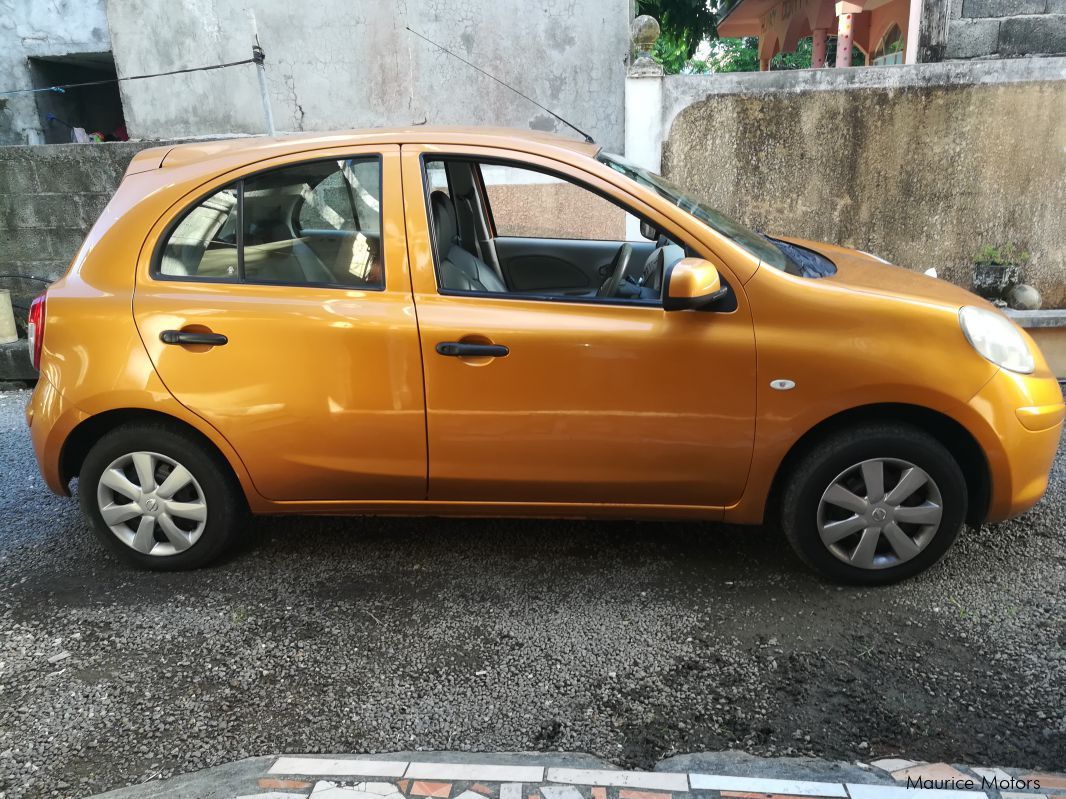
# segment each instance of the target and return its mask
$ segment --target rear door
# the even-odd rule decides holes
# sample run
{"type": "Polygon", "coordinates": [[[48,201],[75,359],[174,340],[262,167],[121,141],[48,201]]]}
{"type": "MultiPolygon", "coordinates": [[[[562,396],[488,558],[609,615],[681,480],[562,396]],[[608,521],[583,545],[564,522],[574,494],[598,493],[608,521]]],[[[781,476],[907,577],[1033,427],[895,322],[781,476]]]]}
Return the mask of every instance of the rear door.
{"type": "Polygon", "coordinates": [[[212,180],[179,202],[157,223],[141,255],[134,301],[134,315],[144,343],[163,382],[180,402],[214,426],[237,450],[261,495],[279,501],[423,500],[426,494],[426,444],[420,351],[407,271],[398,146],[347,148],[273,159],[212,180]],[[214,336],[214,344],[182,343],[190,333],[214,336]]]}

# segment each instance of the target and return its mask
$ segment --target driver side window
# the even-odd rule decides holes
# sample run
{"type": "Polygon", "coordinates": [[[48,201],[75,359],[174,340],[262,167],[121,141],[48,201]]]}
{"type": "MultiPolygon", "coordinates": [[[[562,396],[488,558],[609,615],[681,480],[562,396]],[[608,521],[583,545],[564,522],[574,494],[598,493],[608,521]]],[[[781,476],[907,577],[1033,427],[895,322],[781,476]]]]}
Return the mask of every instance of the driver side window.
{"type": "Polygon", "coordinates": [[[468,160],[457,157],[427,158],[425,171],[437,262],[438,284],[440,291],[514,296],[530,299],[621,302],[659,305],[664,270],[685,256],[683,249],[654,231],[644,229],[654,240],[641,235],[641,220],[617,203],[576,182],[553,173],[509,163],[468,160]]]}
{"type": "Polygon", "coordinates": [[[480,170],[498,236],[601,241],[642,241],[639,232],[639,220],[614,203],[576,184],[550,174],[508,165],[481,164],[480,170]]]}

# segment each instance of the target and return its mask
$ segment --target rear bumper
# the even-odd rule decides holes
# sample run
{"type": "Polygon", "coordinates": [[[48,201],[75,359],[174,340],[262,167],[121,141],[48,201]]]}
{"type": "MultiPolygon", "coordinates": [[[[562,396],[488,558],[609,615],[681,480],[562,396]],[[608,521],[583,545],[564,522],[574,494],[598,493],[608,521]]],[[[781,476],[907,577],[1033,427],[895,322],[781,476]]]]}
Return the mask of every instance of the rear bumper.
{"type": "Polygon", "coordinates": [[[61,477],[61,457],[63,444],[72,429],[88,416],[65,400],[43,373],[38,380],[25,412],[34,451],[42,476],[49,489],[62,496],[70,496],[69,486],[61,477]]]}
{"type": "Polygon", "coordinates": [[[981,443],[988,459],[991,482],[990,500],[986,520],[992,522],[1008,519],[1026,512],[1040,500],[1046,491],[1049,475],[1058,449],[1066,408],[1057,381],[1050,377],[1031,377],[1001,370],[968,404],[980,414],[987,428],[986,435],[991,437],[981,443]]]}

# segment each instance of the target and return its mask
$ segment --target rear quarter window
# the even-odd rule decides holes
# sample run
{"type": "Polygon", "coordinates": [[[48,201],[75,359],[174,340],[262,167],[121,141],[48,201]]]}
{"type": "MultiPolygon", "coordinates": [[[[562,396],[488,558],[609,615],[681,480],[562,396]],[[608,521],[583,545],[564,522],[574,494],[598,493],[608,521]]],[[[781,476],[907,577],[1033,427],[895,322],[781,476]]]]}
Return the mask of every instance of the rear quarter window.
{"type": "Polygon", "coordinates": [[[189,210],[170,234],[163,249],[158,268],[159,274],[175,277],[192,277],[236,280],[238,275],[238,246],[237,237],[239,186],[235,183],[220,190],[189,210]]]}

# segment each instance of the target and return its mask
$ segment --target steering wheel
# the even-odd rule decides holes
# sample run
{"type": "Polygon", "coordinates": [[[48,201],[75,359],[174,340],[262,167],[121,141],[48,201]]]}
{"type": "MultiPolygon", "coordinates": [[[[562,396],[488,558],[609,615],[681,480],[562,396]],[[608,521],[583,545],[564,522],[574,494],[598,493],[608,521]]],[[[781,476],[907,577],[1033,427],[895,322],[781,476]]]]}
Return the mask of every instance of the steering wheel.
{"type": "Polygon", "coordinates": [[[596,294],[597,298],[613,297],[618,289],[632,256],[632,247],[627,243],[623,243],[615,254],[610,266],[610,275],[600,287],[596,294]]]}

